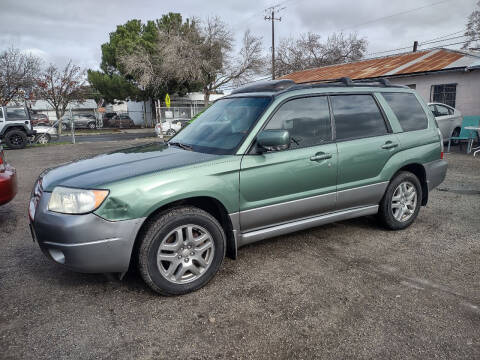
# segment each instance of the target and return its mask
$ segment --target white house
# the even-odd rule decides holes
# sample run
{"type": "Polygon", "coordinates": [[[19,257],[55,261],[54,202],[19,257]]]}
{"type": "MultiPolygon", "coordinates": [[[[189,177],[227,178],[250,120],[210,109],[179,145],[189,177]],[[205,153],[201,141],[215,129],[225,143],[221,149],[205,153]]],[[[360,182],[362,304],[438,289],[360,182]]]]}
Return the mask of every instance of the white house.
{"type": "Polygon", "coordinates": [[[441,102],[457,108],[466,116],[480,118],[480,52],[452,50],[443,48],[405,53],[348,63],[321,67],[293,73],[282,77],[297,82],[327,81],[345,77],[356,79],[388,78],[394,84],[406,85],[415,89],[423,98],[427,102],[441,102]]]}

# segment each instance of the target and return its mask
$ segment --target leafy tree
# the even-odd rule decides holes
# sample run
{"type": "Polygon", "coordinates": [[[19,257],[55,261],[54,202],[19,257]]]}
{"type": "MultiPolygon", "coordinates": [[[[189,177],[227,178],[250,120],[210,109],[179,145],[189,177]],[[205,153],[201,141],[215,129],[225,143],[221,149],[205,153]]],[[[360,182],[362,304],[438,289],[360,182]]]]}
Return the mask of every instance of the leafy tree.
{"type": "Polygon", "coordinates": [[[178,93],[182,94],[200,88],[192,75],[192,69],[198,60],[194,56],[194,49],[191,45],[198,41],[198,35],[196,29],[196,19],[183,21],[180,14],[170,13],[155,21],[158,31],[157,40],[152,50],[139,46],[131,53],[125,53],[119,57],[119,62],[127,75],[135,80],[136,84],[141,88],[146,90],[156,98],[163,98],[166,93],[178,93]]]}
{"type": "MultiPolygon", "coordinates": [[[[51,64],[42,72],[38,78],[36,90],[38,98],[46,100],[51,105],[55,111],[57,119],[60,120],[65,113],[68,105],[74,101],[85,101],[85,72],[70,61],[63,69],[58,69],[55,65],[51,64]]],[[[61,136],[61,126],[58,126],[58,135],[61,136]]]]}
{"type": "MultiPolygon", "coordinates": [[[[480,46],[480,10],[475,10],[469,15],[465,33],[464,34],[468,39],[462,47],[462,49],[477,48],[480,46]]],[[[476,6],[480,7],[480,1],[478,1],[476,6]]]]}
{"type": "Polygon", "coordinates": [[[283,39],[280,43],[276,55],[276,76],[282,76],[297,71],[329,65],[359,60],[364,56],[367,45],[366,39],[360,38],[355,34],[350,34],[346,36],[342,33],[337,34],[335,33],[328,37],[326,41],[322,43],[320,35],[313,33],[306,33],[295,39],[291,38],[283,39]]]}
{"type": "Polygon", "coordinates": [[[88,78],[88,81],[92,86],[101,96],[106,102],[111,103],[116,99],[120,100],[124,100],[128,98],[133,99],[141,99],[143,94],[142,94],[141,90],[130,81],[128,81],[125,77],[118,74],[108,74],[100,71],[88,70],[87,74],[88,78]]]}
{"type": "Polygon", "coordinates": [[[0,54],[0,104],[4,106],[21,95],[32,93],[35,83],[35,79],[40,69],[41,59],[31,54],[24,54],[18,49],[11,47],[0,54]]]}
{"type": "Polygon", "coordinates": [[[141,20],[134,19],[129,21],[123,25],[118,25],[115,31],[110,34],[109,42],[102,44],[101,48],[102,52],[102,61],[100,67],[105,73],[110,75],[115,74],[126,75],[119,60],[121,56],[131,54],[139,48],[143,49],[149,53],[153,52],[154,50],[158,35],[158,28],[154,21],[149,21],[145,24],[142,24],[141,20]]]}

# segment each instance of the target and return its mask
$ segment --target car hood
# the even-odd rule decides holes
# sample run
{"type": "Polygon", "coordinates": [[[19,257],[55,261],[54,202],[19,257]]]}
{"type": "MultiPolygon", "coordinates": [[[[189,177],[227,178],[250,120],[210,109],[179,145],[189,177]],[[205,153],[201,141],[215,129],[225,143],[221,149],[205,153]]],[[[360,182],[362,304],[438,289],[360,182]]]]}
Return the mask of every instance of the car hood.
{"type": "Polygon", "coordinates": [[[160,143],[154,143],[117,151],[87,159],[75,161],[52,169],[48,169],[41,174],[43,191],[52,191],[55,186],[62,186],[80,188],[100,188],[106,184],[125,179],[160,171],[219,159],[225,156],[195,152],[186,150],[160,143]]]}

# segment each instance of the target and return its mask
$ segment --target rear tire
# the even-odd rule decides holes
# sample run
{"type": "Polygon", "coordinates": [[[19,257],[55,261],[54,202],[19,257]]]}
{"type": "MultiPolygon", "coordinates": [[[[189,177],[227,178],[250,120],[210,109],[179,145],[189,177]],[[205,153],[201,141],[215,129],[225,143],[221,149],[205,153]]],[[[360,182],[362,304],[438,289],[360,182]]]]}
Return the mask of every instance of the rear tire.
{"type": "Polygon", "coordinates": [[[176,135],[176,131],[172,129],[169,129],[166,134],[166,135],[171,136],[172,136],[176,135]]]}
{"type": "Polygon", "coordinates": [[[15,129],[14,129],[7,132],[4,137],[5,138],[5,142],[9,148],[14,149],[20,149],[24,148],[27,144],[27,136],[25,132],[21,130],[15,129]]]}
{"type": "Polygon", "coordinates": [[[96,129],[96,125],[95,122],[91,122],[89,123],[88,124],[88,128],[92,130],[96,129]]]}
{"type": "Polygon", "coordinates": [[[380,222],[387,228],[393,230],[398,230],[405,229],[413,223],[418,215],[422,200],[422,188],[419,179],[412,172],[402,171],[395,176],[388,186],[386,191],[380,203],[378,215],[380,222]]]}
{"type": "Polygon", "coordinates": [[[199,289],[207,284],[217,272],[225,256],[226,242],[224,231],[216,219],[208,213],[198,208],[188,206],[174,208],[158,214],[148,221],[145,228],[139,236],[138,260],[138,268],[142,277],[152,290],[160,294],[168,296],[185,294],[199,289]]]}
{"type": "MultiPolygon", "coordinates": [[[[460,128],[455,128],[454,131],[453,131],[451,136],[454,137],[458,137],[460,134],[460,128]]],[[[451,141],[451,144],[456,146],[460,144],[460,140],[456,139],[451,141]]]]}

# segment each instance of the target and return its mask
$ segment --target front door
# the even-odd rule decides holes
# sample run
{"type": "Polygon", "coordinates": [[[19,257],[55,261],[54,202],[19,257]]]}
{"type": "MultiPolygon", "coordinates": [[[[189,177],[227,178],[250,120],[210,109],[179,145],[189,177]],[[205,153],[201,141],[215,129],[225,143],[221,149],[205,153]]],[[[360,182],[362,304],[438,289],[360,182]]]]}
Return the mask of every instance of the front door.
{"type": "Polygon", "coordinates": [[[331,103],[335,124],[338,155],[337,209],[345,209],[371,205],[377,205],[380,201],[388,184],[379,177],[386,163],[399,149],[399,141],[396,135],[392,133],[373,96],[369,94],[353,94],[351,95],[339,95],[331,96],[331,103]]]}
{"type": "Polygon", "coordinates": [[[240,219],[241,231],[246,232],[335,210],[336,194],[337,160],[337,148],[332,139],[332,131],[328,100],[326,96],[316,96],[290,100],[282,104],[268,122],[265,129],[283,129],[289,131],[291,138],[291,147],[287,150],[267,152],[262,154],[248,154],[242,158],[240,175],[240,219]]]}

